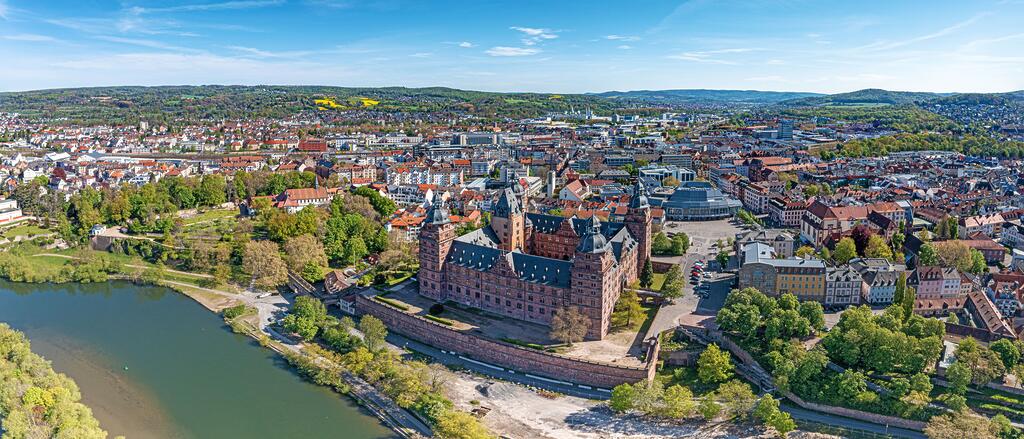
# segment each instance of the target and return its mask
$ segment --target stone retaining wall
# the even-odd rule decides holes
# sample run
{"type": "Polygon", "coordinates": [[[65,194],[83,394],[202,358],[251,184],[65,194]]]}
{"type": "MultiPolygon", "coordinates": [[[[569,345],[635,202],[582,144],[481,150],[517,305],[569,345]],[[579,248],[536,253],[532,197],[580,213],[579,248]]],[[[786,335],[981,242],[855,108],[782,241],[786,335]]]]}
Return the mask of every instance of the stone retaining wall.
{"type": "Polygon", "coordinates": [[[925,422],[911,420],[890,416],[883,415],[841,407],[824,405],[805,401],[794,394],[785,391],[784,396],[803,408],[819,412],[832,414],[858,420],[866,421],[881,425],[886,425],[919,431],[921,431],[927,426],[925,422]]]}
{"type": "Polygon", "coordinates": [[[656,341],[648,347],[644,367],[623,366],[568,357],[526,348],[500,341],[478,337],[402,311],[389,305],[358,294],[355,301],[358,314],[369,314],[381,319],[390,330],[415,340],[444,350],[451,351],[475,360],[513,369],[517,372],[524,372],[562,381],[609,389],[620,384],[654,379],[661,341],[656,341]]]}

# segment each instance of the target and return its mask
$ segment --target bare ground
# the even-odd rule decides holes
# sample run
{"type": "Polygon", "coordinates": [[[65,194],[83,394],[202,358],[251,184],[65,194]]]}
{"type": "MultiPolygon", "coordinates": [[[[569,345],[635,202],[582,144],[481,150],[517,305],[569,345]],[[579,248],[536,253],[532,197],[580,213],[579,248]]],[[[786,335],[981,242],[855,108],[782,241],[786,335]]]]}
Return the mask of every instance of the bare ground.
{"type": "Polygon", "coordinates": [[[616,417],[602,402],[567,396],[547,397],[523,386],[459,372],[449,384],[449,395],[459,408],[469,411],[479,407],[485,407],[491,410],[482,419],[485,425],[500,436],[511,438],[582,439],[608,439],[730,438],[770,437],[759,427],[749,425],[711,424],[695,420],[683,423],[659,423],[636,417],[616,417]]]}

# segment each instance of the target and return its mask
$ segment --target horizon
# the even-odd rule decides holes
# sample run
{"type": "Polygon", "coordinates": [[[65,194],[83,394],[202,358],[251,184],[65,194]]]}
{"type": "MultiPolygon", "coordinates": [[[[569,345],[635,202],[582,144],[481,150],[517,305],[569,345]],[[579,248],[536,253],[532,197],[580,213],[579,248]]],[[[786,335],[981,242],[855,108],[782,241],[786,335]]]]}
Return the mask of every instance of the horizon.
{"type": "Polygon", "coordinates": [[[0,94],[27,93],[60,90],[96,89],[107,88],[163,88],[186,87],[312,87],[358,89],[383,89],[394,88],[417,89],[442,88],[463,91],[504,94],[557,94],[580,95],[598,95],[608,93],[693,91],[768,93],[803,93],[816,94],[824,96],[859,92],[870,90],[878,90],[896,93],[929,93],[939,95],[985,94],[1003,94],[1024,92],[1024,89],[986,92],[964,91],[892,90],[874,87],[828,93],[799,90],[775,90],[761,89],[697,88],[615,90],[572,92],[543,92],[527,90],[518,90],[502,91],[461,88],[437,85],[415,86],[393,85],[370,86],[350,85],[302,84],[243,84],[211,83],[209,84],[169,84],[147,85],[132,84],[98,85],[75,87],[58,87],[34,89],[0,91],[0,94]]]}
{"type": "Polygon", "coordinates": [[[14,64],[0,72],[0,92],[106,86],[186,84],[289,85],[331,84],[341,87],[438,87],[495,92],[582,93],[647,90],[749,90],[832,94],[870,88],[946,93],[988,93],[1024,90],[1024,33],[1016,29],[1024,11],[1023,1],[927,2],[824,4],[803,0],[653,1],[638,7],[611,1],[578,6],[529,1],[508,6],[451,1],[425,3],[400,0],[357,2],[338,0],[194,0],[186,2],[107,1],[86,5],[66,0],[37,4],[27,0],[0,0],[0,56],[14,64]]]}

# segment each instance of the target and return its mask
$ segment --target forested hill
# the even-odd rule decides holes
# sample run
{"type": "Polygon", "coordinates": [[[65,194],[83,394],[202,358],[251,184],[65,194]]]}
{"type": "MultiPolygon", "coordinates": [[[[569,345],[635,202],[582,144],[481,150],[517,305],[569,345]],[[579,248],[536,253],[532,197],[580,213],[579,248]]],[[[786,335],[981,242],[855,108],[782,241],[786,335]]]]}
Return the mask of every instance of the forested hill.
{"type": "Polygon", "coordinates": [[[626,91],[612,91],[592,94],[592,95],[619,101],[631,101],[672,105],[697,104],[773,104],[783,101],[803,98],[825,96],[817,93],[744,90],[678,89],[676,90],[648,90],[626,91]]]}
{"type": "Polygon", "coordinates": [[[62,117],[85,121],[128,121],[146,118],[183,117],[193,119],[207,119],[269,116],[282,117],[304,110],[324,110],[372,109],[385,111],[432,112],[456,111],[485,116],[514,117],[534,117],[548,112],[590,107],[596,112],[609,112],[620,105],[601,97],[567,94],[514,93],[480,92],[437,87],[425,88],[388,87],[382,88],[360,88],[317,86],[209,86],[107,87],[56,89],[22,92],[0,93],[0,111],[21,113],[31,117],[62,117]]]}

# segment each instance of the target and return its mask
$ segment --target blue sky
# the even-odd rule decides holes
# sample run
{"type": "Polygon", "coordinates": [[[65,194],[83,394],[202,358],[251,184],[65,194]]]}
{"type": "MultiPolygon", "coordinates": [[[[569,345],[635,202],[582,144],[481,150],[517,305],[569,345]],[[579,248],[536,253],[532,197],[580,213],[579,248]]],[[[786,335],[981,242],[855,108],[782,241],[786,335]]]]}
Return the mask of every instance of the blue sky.
{"type": "Polygon", "coordinates": [[[886,1],[763,0],[609,1],[253,0],[192,0],[179,2],[76,0],[0,0],[0,91],[79,86],[199,84],[308,84],[354,86],[438,86],[497,91],[577,92],[637,89],[702,88],[839,92],[874,87],[898,90],[991,92],[1024,89],[1024,0],[886,1]]]}

